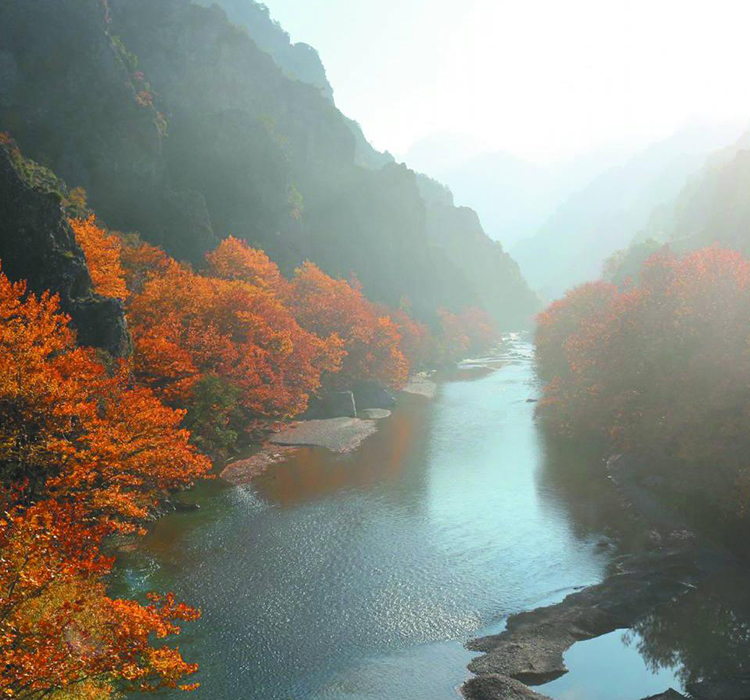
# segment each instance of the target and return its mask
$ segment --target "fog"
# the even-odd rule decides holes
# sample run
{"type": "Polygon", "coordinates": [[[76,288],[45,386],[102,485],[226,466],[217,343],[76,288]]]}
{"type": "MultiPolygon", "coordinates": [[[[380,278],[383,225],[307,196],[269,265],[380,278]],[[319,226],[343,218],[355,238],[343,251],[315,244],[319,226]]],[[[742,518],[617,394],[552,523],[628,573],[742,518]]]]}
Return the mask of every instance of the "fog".
{"type": "Polygon", "coordinates": [[[417,141],[433,135],[463,136],[477,150],[500,150],[544,163],[602,145],[628,146],[665,138],[687,124],[733,122],[750,114],[750,94],[744,87],[750,49],[745,38],[750,8],[740,1],[686,2],[677,0],[617,2],[595,0],[510,2],[494,0],[407,0],[385,3],[367,0],[267,0],[271,11],[295,40],[313,44],[320,53],[336,91],[337,104],[345,113],[361,122],[369,139],[377,146],[403,157],[417,141]]]}

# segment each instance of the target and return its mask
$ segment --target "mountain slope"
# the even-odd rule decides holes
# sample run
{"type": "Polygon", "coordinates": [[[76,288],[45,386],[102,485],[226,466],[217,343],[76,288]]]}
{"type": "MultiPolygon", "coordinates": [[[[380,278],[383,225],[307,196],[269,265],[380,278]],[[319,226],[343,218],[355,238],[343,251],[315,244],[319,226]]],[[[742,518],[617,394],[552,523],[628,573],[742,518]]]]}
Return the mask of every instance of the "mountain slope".
{"type": "MultiPolygon", "coordinates": [[[[231,233],[267,251],[287,273],[309,258],[335,276],[357,275],[369,297],[395,306],[408,296],[418,317],[431,321],[440,305],[456,310],[476,303],[489,280],[472,273],[466,261],[482,255],[483,244],[458,226],[451,234],[461,244],[446,246],[445,236],[434,236],[414,172],[389,162],[373,163],[352,126],[320,88],[290,77],[247,32],[231,23],[220,7],[201,7],[184,0],[40,0],[30,3],[0,0],[0,126],[18,139],[23,152],[49,166],[72,187],[85,186],[91,206],[113,228],[137,231],[175,256],[201,263],[203,253],[231,233]],[[465,248],[473,253],[456,257],[452,251],[465,248]],[[50,54],[64,58],[51,64],[50,54]]],[[[487,298],[487,310],[506,328],[534,313],[537,302],[504,252],[493,251],[490,277],[507,281],[508,293],[501,298],[487,298]]]]}
{"type": "Polygon", "coordinates": [[[654,144],[632,158],[628,162],[597,177],[586,187],[568,198],[533,237],[517,244],[512,250],[531,286],[548,298],[560,296],[567,288],[599,276],[603,262],[614,252],[628,245],[636,233],[645,227],[654,208],[673,199],[685,184],[689,176],[697,171],[705,161],[707,154],[731,140],[734,131],[726,128],[696,128],[684,129],[668,139],[654,144]]]}
{"type": "Polygon", "coordinates": [[[697,248],[716,243],[750,255],[750,201],[747,195],[750,188],[750,130],[735,143],[711,155],[704,167],[691,178],[674,200],[654,211],[645,230],[638,238],[650,237],[662,242],[667,242],[680,250],[697,248]]]}

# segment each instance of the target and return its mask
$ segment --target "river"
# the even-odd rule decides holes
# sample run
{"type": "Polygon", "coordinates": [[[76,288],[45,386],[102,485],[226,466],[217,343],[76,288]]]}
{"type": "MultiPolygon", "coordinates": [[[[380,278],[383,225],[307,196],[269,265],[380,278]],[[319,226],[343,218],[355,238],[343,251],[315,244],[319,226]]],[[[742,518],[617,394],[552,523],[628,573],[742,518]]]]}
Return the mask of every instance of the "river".
{"type": "Polygon", "coordinates": [[[547,443],[534,420],[534,399],[538,393],[531,345],[517,338],[488,362],[469,363],[441,383],[435,400],[405,395],[392,415],[355,453],[343,456],[308,447],[246,487],[234,488],[218,482],[200,487],[190,495],[202,505],[199,512],[172,514],[160,520],[132,553],[122,556],[121,571],[130,590],[174,590],[180,598],[202,608],[203,619],[188,626],[179,641],[185,657],[199,662],[201,687],[192,697],[210,700],[448,700],[456,697],[472,655],[462,645],[471,637],[499,631],[508,614],[559,600],[576,588],[599,581],[605,574],[611,555],[600,544],[607,521],[606,485],[585,475],[579,466],[587,457],[578,450],[562,450],[547,443]]]}

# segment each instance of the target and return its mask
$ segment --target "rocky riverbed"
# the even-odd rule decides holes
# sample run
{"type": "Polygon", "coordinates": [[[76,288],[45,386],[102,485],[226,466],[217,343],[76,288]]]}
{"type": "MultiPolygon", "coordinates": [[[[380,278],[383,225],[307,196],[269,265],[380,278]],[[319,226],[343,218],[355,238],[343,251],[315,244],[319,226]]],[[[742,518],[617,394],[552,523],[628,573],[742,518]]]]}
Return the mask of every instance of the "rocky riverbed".
{"type": "MultiPolygon", "coordinates": [[[[476,675],[463,686],[464,697],[470,700],[493,700],[544,697],[527,687],[542,685],[567,673],[562,654],[577,642],[598,637],[616,630],[630,628],[660,605],[668,605],[676,598],[699,585],[704,578],[715,574],[732,563],[709,550],[684,545],[679,547],[661,549],[644,554],[625,556],[615,564],[617,571],[601,583],[571,594],[561,603],[514,615],[508,619],[506,630],[499,634],[474,640],[468,644],[470,649],[484,653],[469,664],[469,669],[476,675]]],[[[707,700],[713,696],[700,694],[695,697],[707,700]]]]}

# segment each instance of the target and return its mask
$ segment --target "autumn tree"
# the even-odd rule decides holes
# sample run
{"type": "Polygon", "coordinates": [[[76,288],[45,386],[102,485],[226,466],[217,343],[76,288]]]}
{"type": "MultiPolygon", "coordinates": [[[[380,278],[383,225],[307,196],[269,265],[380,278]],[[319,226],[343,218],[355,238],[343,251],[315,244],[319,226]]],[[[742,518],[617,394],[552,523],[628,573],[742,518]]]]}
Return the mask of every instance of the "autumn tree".
{"type": "Polygon", "coordinates": [[[331,387],[351,388],[357,381],[371,381],[387,387],[398,388],[408,379],[409,365],[400,347],[401,339],[397,326],[388,315],[379,315],[377,307],[366,299],[358,285],[332,278],[324,273],[314,263],[306,262],[296,272],[290,284],[285,300],[302,327],[321,338],[340,338],[346,353],[340,372],[334,375],[329,374],[327,380],[331,387]]]}
{"type": "Polygon", "coordinates": [[[239,404],[246,419],[290,417],[304,410],[311,394],[319,389],[322,372],[335,372],[340,364],[341,344],[337,337],[323,339],[301,328],[290,311],[274,294],[246,281],[221,279],[198,274],[172,260],[166,273],[147,282],[142,292],[132,299],[129,309],[135,344],[135,365],[138,376],[169,403],[190,408],[197,397],[204,396],[218,407],[227,404],[215,417],[226,425],[239,404]],[[232,394],[236,396],[236,404],[229,400],[232,394]]]}
{"type": "Polygon", "coordinates": [[[500,335],[494,323],[489,316],[486,311],[478,307],[466,307],[459,315],[459,320],[469,341],[469,353],[480,353],[488,350],[494,346],[500,339],[500,335]]]}
{"type": "Polygon", "coordinates": [[[412,318],[406,309],[400,308],[393,310],[384,307],[380,313],[384,316],[388,316],[395,326],[401,338],[400,348],[412,371],[424,369],[433,365],[436,361],[437,343],[429,327],[425,324],[419,322],[412,318]]]}
{"type": "Polygon", "coordinates": [[[261,250],[252,248],[245,242],[230,236],[219,244],[215,250],[206,255],[208,275],[226,280],[247,282],[268,292],[283,295],[288,283],[281,274],[276,264],[261,250]]]}
{"type": "Polygon", "coordinates": [[[498,342],[500,335],[487,313],[483,310],[476,307],[470,307],[457,314],[443,308],[438,310],[440,321],[440,331],[437,338],[438,348],[438,355],[441,363],[456,362],[471,354],[476,354],[486,351],[498,342]]]}
{"type": "Polygon", "coordinates": [[[566,350],[566,342],[581,329],[584,323],[592,322],[601,313],[607,310],[619,291],[614,284],[598,281],[581,285],[568,292],[564,299],[556,301],[538,314],[535,339],[537,360],[541,375],[548,379],[566,374],[576,358],[568,358],[566,350]]]}
{"type": "Polygon", "coordinates": [[[537,343],[540,361],[551,378],[540,411],[556,431],[569,435],[594,435],[611,450],[635,452],[654,468],[674,472],[677,480],[716,505],[743,502],[750,496],[750,475],[746,455],[750,447],[750,262],[733,252],[711,247],[679,257],[665,249],[650,257],[641,270],[638,284],[622,291],[601,282],[575,290],[540,316],[537,343]]]}
{"type": "Polygon", "coordinates": [[[12,284],[0,274],[0,409],[4,418],[0,426],[0,467],[4,482],[24,483],[24,501],[30,502],[46,498],[73,500],[83,497],[98,517],[126,530],[149,513],[160,490],[187,486],[208,471],[208,462],[189,445],[187,433],[178,427],[185,413],[164,407],[149,389],[134,385],[124,363],[111,375],[96,358],[95,351],[77,347],[66,316],[60,313],[57,297],[27,295],[24,283],[12,284]]]}
{"type": "Polygon", "coordinates": [[[120,257],[122,245],[118,237],[106,231],[96,223],[95,217],[92,215],[85,219],[71,219],[70,222],[75,234],[76,240],[83,250],[85,255],[95,291],[103,296],[121,299],[125,299],[127,295],[125,276],[120,257]]]}
{"type": "Polygon", "coordinates": [[[108,529],[94,519],[83,504],[44,500],[27,507],[7,503],[0,521],[0,690],[5,697],[38,699],[61,692],[64,697],[107,698],[125,691],[146,691],[168,688],[193,689],[183,679],[198,670],[196,665],[185,662],[176,648],[152,644],[152,638],[163,638],[180,633],[179,621],[195,620],[199,612],[175,601],[172,595],[152,597],[147,605],[107,596],[102,578],[111,570],[112,560],[101,555],[100,544],[108,529]]]}
{"type": "Polygon", "coordinates": [[[154,277],[165,274],[169,267],[170,258],[159,248],[142,241],[138,235],[133,233],[120,235],[121,244],[120,257],[128,294],[136,294],[141,292],[146,282],[154,277]]]}
{"type": "Polygon", "coordinates": [[[134,386],[124,363],[111,374],[99,362],[94,351],[77,347],[66,316],[60,313],[56,296],[27,294],[25,283],[12,283],[0,273],[0,472],[2,484],[0,527],[0,688],[6,697],[41,698],[58,691],[79,690],[86,697],[108,697],[113,690],[175,687],[195,668],[183,661],[176,648],[151,646],[151,635],[164,637],[177,632],[179,619],[194,619],[196,612],[175,602],[171,595],[148,606],[107,597],[102,579],[113,563],[98,552],[102,538],[113,532],[138,532],[165,490],[185,487],[208,472],[210,463],[190,446],[187,433],[179,428],[184,413],[164,407],[147,388],[134,386]]]}

